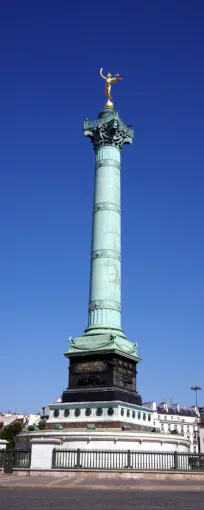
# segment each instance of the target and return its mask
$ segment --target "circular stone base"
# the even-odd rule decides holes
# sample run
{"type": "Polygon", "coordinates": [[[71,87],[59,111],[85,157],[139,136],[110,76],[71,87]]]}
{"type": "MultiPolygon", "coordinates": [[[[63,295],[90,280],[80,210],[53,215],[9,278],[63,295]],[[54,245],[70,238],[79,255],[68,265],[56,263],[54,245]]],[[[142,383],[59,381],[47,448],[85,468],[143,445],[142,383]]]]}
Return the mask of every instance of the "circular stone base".
{"type": "Polygon", "coordinates": [[[65,429],[61,431],[45,431],[22,433],[17,436],[17,447],[21,449],[24,443],[28,444],[28,441],[39,438],[42,446],[44,439],[47,443],[48,437],[51,441],[54,439],[60,439],[60,448],[63,450],[76,450],[74,449],[87,450],[121,451],[154,452],[169,452],[188,453],[190,443],[188,439],[178,435],[155,433],[135,432],[119,431],[121,432],[97,431],[83,431],[69,430],[68,433],[65,429]]]}

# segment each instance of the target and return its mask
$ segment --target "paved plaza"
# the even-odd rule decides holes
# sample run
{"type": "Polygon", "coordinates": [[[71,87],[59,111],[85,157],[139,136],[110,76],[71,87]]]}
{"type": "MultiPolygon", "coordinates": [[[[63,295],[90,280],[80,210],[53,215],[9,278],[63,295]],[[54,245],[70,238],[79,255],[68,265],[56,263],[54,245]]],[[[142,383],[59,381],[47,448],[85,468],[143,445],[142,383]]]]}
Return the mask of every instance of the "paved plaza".
{"type": "Polygon", "coordinates": [[[143,510],[204,510],[204,486],[203,481],[179,480],[175,481],[171,480],[156,480],[112,479],[104,478],[99,479],[94,476],[88,479],[85,476],[80,478],[75,473],[72,479],[65,476],[23,476],[5,475],[0,475],[0,510],[62,510],[66,509],[73,510],[143,510]]]}

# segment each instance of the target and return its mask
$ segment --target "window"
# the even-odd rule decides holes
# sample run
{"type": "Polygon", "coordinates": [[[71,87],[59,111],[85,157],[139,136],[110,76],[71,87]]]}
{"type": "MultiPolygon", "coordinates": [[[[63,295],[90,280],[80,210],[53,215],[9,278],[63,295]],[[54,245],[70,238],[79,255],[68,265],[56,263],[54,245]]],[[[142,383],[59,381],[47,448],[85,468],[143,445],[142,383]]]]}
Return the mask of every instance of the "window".
{"type": "Polygon", "coordinates": [[[151,420],[151,415],[149,413],[148,418],[149,423],[151,420]]]}
{"type": "Polygon", "coordinates": [[[161,424],[161,430],[163,433],[164,429],[164,424],[161,424]]]}
{"type": "Polygon", "coordinates": [[[160,416],[159,414],[158,417],[159,421],[161,417],[160,416]]]}
{"type": "Polygon", "coordinates": [[[146,419],[146,415],[147,414],[143,413],[143,418],[144,422],[146,419]]]}
{"type": "Polygon", "coordinates": [[[132,418],[135,418],[135,411],[132,411],[132,418]]]}
{"type": "Polygon", "coordinates": [[[121,416],[125,415],[124,414],[124,409],[122,407],[121,412],[121,416]]]}
{"type": "Polygon", "coordinates": [[[91,414],[91,409],[89,408],[87,408],[85,412],[86,417],[87,416],[90,416],[91,414]]]}
{"type": "Polygon", "coordinates": [[[110,416],[114,414],[114,409],[113,408],[109,408],[108,411],[108,415],[110,416]]]}
{"type": "Polygon", "coordinates": [[[78,408],[76,409],[75,410],[75,417],[76,417],[80,416],[81,412],[82,411],[78,408]]]}
{"type": "Polygon", "coordinates": [[[140,421],[141,416],[141,412],[138,412],[138,418],[140,421]]]}
{"type": "Polygon", "coordinates": [[[130,416],[130,412],[128,408],[126,413],[127,415],[128,418],[130,416]]]}
{"type": "Polygon", "coordinates": [[[65,409],[64,412],[64,417],[68,417],[70,413],[70,410],[69,409],[65,409]]]}
{"type": "Polygon", "coordinates": [[[189,425],[187,425],[187,433],[189,433],[190,432],[189,425]]]}
{"type": "Polygon", "coordinates": [[[100,408],[97,408],[96,413],[97,416],[101,416],[103,412],[104,411],[100,408]]]}
{"type": "Polygon", "coordinates": [[[59,416],[59,410],[55,409],[53,414],[55,418],[59,416]]]}
{"type": "Polygon", "coordinates": [[[167,420],[167,416],[165,416],[164,419],[167,420]]]}

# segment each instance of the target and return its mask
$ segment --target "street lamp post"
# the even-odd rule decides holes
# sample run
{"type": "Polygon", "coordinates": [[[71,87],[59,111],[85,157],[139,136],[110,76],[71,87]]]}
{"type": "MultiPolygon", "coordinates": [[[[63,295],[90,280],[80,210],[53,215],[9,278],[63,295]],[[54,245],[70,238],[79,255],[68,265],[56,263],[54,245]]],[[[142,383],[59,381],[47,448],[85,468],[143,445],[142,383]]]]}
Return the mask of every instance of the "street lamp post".
{"type": "Polygon", "coordinates": [[[202,389],[200,388],[202,387],[195,385],[197,386],[193,386],[192,385],[191,390],[194,390],[196,393],[196,408],[197,406],[197,391],[202,389]]]}

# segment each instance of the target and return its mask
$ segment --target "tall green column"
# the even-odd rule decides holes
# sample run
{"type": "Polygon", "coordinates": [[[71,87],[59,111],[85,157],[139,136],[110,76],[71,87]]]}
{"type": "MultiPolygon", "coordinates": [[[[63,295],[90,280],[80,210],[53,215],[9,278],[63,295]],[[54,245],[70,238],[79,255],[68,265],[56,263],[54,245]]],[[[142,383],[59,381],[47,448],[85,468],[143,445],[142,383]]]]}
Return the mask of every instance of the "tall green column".
{"type": "Polygon", "coordinates": [[[84,133],[93,143],[95,154],[95,180],[93,209],[90,284],[88,319],[88,324],[83,336],[72,338],[71,336],[69,351],[64,355],[70,358],[74,356],[84,356],[100,352],[114,352],[132,359],[137,362],[141,360],[137,357],[137,345],[127,339],[121,327],[121,174],[121,154],[124,144],[132,144],[133,132],[131,126],[126,126],[121,120],[118,113],[114,109],[109,107],[100,112],[97,120],[92,122],[87,119],[84,120],[84,133]]]}
{"type": "Polygon", "coordinates": [[[84,121],[84,130],[85,136],[90,138],[93,144],[95,152],[95,180],[93,214],[92,237],[91,267],[90,276],[90,292],[87,334],[103,334],[109,331],[124,337],[124,334],[121,328],[121,188],[121,153],[124,143],[132,143],[133,131],[122,123],[117,112],[109,109],[105,109],[99,114],[99,118],[97,122],[84,121]]]}

